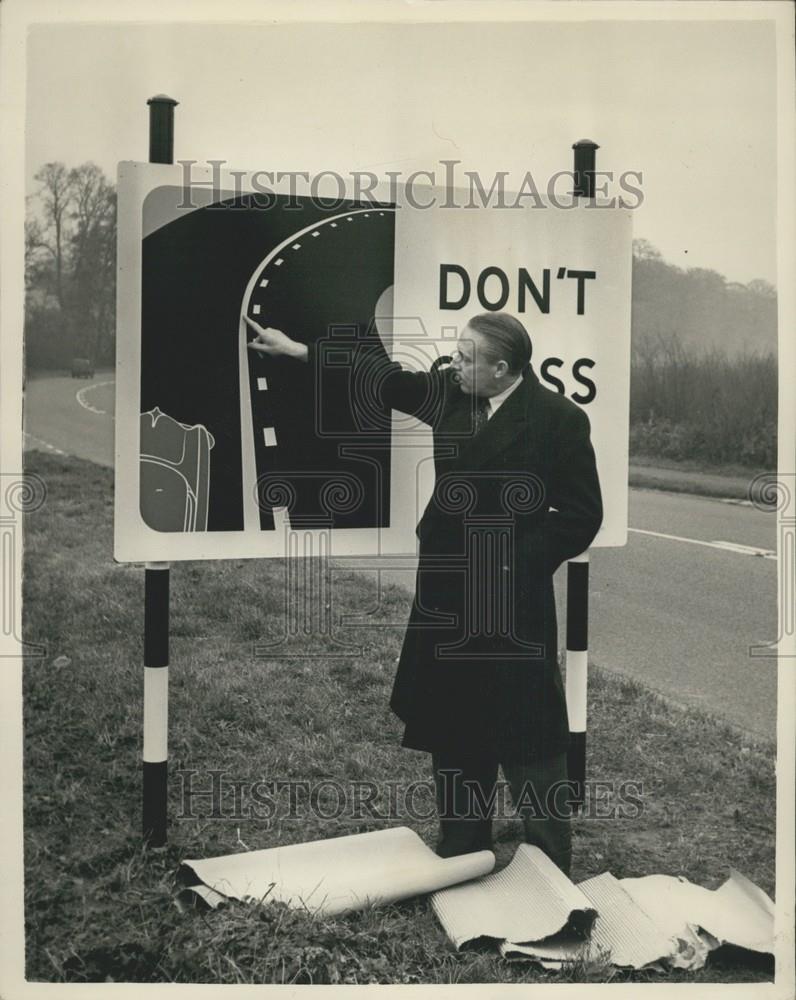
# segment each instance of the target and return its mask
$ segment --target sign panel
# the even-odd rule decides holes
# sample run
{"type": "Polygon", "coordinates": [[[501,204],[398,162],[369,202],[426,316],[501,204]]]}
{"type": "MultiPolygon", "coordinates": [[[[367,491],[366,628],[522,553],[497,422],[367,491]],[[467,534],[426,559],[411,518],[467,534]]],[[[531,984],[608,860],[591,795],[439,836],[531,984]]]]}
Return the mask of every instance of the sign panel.
{"type": "Polygon", "coordinates": [[[570,208],[554,206],[537,197],[520,203],[524,207],[458,208],[471,202],[469,192],[438,189],[424,199],[426,210],[399,211],[396,235],[395,314],[422,317],[428,331],[443,331],[447,338],[455,338],[474,314],[502,310],[522,320],[532,340],[532,366],[544,385],[573,399],[589,415],[603,497],[605,519],[593,546],[621,546],[627,538],[629,399],[632,241],[631,210],[602,207],[582,201],[570,208]]]}
{"type": "Polygon", "coordinates": [[[192,168],[188,187],[181,166],[123,163],[119,166],[115,558],[121,562],[284,556],[296,554],[297,527],[313,552],[339,556],[415,554],[417,525],[433,484],[431,432],[417,419],[385,408],[373,386],[358,386],[352,375],[352,346],[375,336],[407,369],[426,370],[454,350],[456,335],[473,314],[500,307],[524,320],[534,341],[534,366],[545,384],[568,394],[590,413],[606,504],[606,523],[595,544],[624,544],[626,524],[630,274],[629,212],[442,208],[409,208],[400,191],[377,190],[362,199],[320,189],[312,199],[275,186],[246,186],[244,174],[192,168]],[[323,379],[315,366],[290,358],[263,356],[246,347],[252,336],[244,316],[314,347],[322,357],[323,379]]]}

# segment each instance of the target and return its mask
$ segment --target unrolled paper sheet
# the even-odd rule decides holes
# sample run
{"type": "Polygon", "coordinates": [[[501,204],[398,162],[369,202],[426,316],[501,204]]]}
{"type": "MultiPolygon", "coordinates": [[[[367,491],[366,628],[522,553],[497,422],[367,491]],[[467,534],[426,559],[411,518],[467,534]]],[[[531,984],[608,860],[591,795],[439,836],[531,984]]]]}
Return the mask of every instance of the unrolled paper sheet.
{"type": "Polygon", "coordinates": [[[518,848],[513,860],[504,870],[472,882],[437,892],[432,896],[432,905],[448,936],[458,949],[471,940],[483,937],[520,942],[539,941],[566,930],[585,937],[597,913],[591,902],[538,847],[522,844],[518,848]]]}
{"type": "Polygon", "coordinates": [[[602,960],[620,967],[701,969],[712,950],[725,943],[757,952],[774,954],[774,906],[767,894],[735,870],[718,890],[708,890],[682,879],[662,874],[619,880],[607,872],[574,886],[539,849],[521,845],[509,867],[475,882],[439,892],[432,897],[433,906],[451,941],[459,948],[468,941],[483,937],[497,938],[504,957],[533,959],[549,969],[577,959],[602,960]],[[589,934],[583,934],[584,917],[596,914],[589,934]]]}
{"type": "Polygon", "coordinates": [[[490,850],[442,860],[416,834],[405,826],[389,829],[202,860],[185,860],[183,864],[201,883],[225,897],[246,901],[281,901],[290,906],[331,915],[372,905],[384,904],[431,892],[485,875],[495,866],[495,856],[490,850]]]}
{"type": "Polygon", "coordinates": [[[549,967],[578,959],[605,960],[616,966],[638,969],[648,966],[669,955],[672,949],[671,941],[663,935],[650,918],[622,888],[620,882],[610,873],[604,873],[579,884],[577,888],[590,900],[598,913],[589,938],[585,941],[572,935],[562,935],[546,942],[524,945],[507,941],[502,943],[500,949],[503,956],[534,958],[549,967]]]}
{"type": "Polygon", "coordinates": [[[620,884],[669,936],[681,937],[700,928],[717,941],[762,953],[774,953],[774,904],[763,891],[739,872],[731,869],[730,876],[717,890],[709,890],[683,879],[664,875],[656,875],[623,879],[620,884]]]}

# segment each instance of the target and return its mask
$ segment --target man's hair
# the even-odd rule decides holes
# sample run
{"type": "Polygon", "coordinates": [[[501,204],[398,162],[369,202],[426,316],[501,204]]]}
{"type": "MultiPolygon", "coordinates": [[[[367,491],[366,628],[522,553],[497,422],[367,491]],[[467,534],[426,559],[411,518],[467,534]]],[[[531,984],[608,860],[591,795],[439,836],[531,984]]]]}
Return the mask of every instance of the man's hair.
{"type": "Polygon", "coordinates": [[[519,320],[507,313],[497,312],[490,312],[477,315],[468,321],[469,328],[481,334],[487,342],[487,357],[494,362],[505,359],[510,373],[517,374],[524,371],[529,365],[532,354],[532,344],[526,329],[519,320]]]}

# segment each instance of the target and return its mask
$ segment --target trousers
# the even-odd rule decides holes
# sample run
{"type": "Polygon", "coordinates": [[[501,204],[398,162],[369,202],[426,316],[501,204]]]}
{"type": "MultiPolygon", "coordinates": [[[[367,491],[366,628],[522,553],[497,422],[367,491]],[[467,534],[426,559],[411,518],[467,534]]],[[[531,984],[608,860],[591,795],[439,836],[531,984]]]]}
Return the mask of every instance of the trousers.
{"type": "Polygon", "coordinates": [[[476,754],[463,758],[461,753],[435,752],[432,759],[440,834],[436,849],[438,856],[447,857],[492,848],[492,816],[498,796],[498,768],[502,768],[515,810],[522,819],[525,841],[541,848],[567,876],[571,867],[571,807],[569,803],[571,788],[567,779],[567,756],[563,754],[539,759],[529,763],[514,763],[476,754]]]}

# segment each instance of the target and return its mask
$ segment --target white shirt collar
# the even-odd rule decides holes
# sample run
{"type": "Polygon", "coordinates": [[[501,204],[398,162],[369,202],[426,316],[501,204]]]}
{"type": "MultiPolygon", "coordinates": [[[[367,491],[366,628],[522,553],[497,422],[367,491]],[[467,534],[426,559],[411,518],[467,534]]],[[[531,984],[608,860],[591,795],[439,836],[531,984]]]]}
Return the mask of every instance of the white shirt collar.
{"type": "Polygon", "coordinates": [[[513,391],[519,386],[522,381],[522,377],[520,374],[516,379],[507,389],[496,395],[488,397],[489,406],[488,415],[490,418],[495,413],[513,391]]]}

